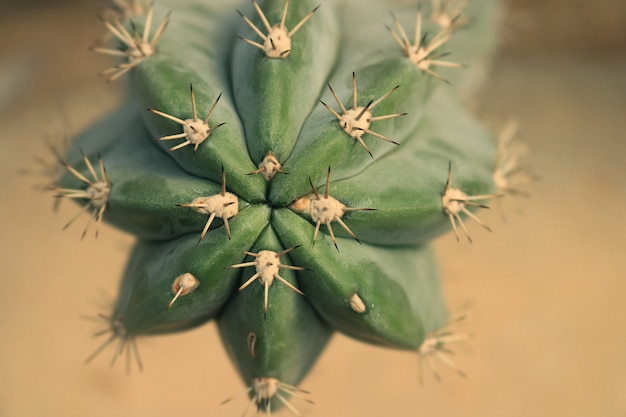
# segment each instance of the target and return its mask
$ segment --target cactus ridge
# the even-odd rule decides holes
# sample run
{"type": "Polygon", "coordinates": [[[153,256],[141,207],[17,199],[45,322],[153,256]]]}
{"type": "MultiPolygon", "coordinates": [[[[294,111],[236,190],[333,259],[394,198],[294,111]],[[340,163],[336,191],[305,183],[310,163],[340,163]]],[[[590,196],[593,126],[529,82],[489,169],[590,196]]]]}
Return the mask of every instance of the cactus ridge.
{"type": "Polygon", "coordinates": [[[139,236],[120,285],[119,295],[111,314],[99,316],[109,336],[87,361],[118,339],[113,360],[124,350],[137,352],[135,339],[140,336],[179,332],[216,320],[224,347],[246,383],[250,405],[268,414],[283,405],[297,413],[287,398],[308,394],[297,387],[315,363],[335,330],[370,344],[414,351],[434,370],[435,358],[462,374],[449,357],[448,345],[464,338],[446,331],[446,310],[430,241],[450,229],[460,241],[458,227],[472,241],[464,219],[471,219],[491,231],[473,212],[500,195],[520,193],[511,178],[520,171],[519,157],[509,152],[513,128],[504,129],[498,146],[492,134],[466,111],[463,100],[481,77],[471,69],[483,67],[493,49],[494,2],[432,0],[426,9],[395,6],[390,27],[379,19],[387,3],[327,0],[321,6],[310,1],[267,0],[263,2],[188,0],[178,2],[163,0],[151,5],[119,0],[115,16],[102,19],[114,45],[92,49],[123,61],[103,72],[108,82],[126,76],[128,98],[120,108],[79,135],[63,163],[67,172],[52,187],[57,197],[78,200],[91,215],[88,225],[105,221],[139,236]],[[451,53],[462,64],[446,60],[451,53]],[[414,24],[414,40],[406,35],[414,24]]]}

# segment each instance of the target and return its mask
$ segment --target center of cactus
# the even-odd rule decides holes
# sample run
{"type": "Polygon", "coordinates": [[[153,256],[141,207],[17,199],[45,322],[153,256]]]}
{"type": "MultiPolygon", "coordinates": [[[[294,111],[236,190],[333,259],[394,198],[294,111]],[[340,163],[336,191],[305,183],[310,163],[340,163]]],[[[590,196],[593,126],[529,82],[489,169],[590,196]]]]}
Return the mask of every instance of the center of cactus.
{"type": "Polygon", "coordinates": [[[229,219],[235,216],[238,212],[238,198],[234,194],[227,192],[223,194],[218,194],[206,197],[200,197],[195,199],[192,203],[186,204],[182,204],[180,205],[194,208],[194,210],[202,214],[206,214],[223,219],[229,219]]]}
{"type": "Polygon", "coordinates": [[[281,165],[277,158],[272,152],[268,152],[258,166],[258,169],[249,174],[261,174],[263,178],[267,181],[271,181],[274,176],[279,173],[285,174],[285,171],[282,170],[281,165]]]}

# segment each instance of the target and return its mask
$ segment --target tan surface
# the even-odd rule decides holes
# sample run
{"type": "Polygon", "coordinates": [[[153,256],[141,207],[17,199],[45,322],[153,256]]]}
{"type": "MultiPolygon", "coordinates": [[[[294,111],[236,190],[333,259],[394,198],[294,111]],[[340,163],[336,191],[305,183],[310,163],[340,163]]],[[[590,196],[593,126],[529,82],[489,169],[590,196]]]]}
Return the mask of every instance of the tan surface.
{"type": "MultiPolygon", "coordinates": [[[[457,350],[456,360],[469,376],[464,380],[442,368],[442,385],[427,374],[425,387],[418,386],[418,358],[412,354],[373,348],[337,336],[302,387],[312,391],[316,406],[295,401],[305,416],[464,416],[499,417],[558,416],[577,417],[626,415],[626,310],[624,302],[626,291],[626,223],[623,216],[626,199],[626,76],[626,60],[551,56],[503,55],[488,91],[490,114],[500,117],[517,116],[523,127],[522,135],[533,147],[532,165],[543,179],[532,187],[533,198],[507,202],[506,223],[497,208],[480,214],[495,230],[492,235],[472,224],[474,245],[456,242],[450,233],[437,242],[449,303],[453,309],[471,303],[473,315],[467,328],[475,337],[457,350]]],[[[53,215],[51,197],[32,191],[33,178],[15,175],[18,169],[31,166],[34,155],[46,156],[41,138],[60,129],[58,102],[64,103],[76,131],[116,102],[117,92],[93,75],[108,62],[85,51],[101,29],[90,10],[48,10],[38,14],[14,12],[9,19],[2,17],[2,31],[13,35],[2,39],[0,61],[25,58],[32,71],[8,107],[0,108],[2,151],[0,155],[1,227],[4,249],[0,252],[2,300],[0,304],[0,416],[239,416],[246,402],[242,397],[222,407],[219,402],[243,389],[221,346],[213,325],[180,335],[139,341],[145,370],[126,375],[121,365],[109,370],[110,350],[87,366],[82,363],[98,342],[88,336],[97,328],[80,316],[96,313],[100,292],[113,296],[132,239],[107,227],[96,242],[91,235],[80,243],[81,222],[62,233],[60,229],[78,208],[66,203],[53,215]]]]}

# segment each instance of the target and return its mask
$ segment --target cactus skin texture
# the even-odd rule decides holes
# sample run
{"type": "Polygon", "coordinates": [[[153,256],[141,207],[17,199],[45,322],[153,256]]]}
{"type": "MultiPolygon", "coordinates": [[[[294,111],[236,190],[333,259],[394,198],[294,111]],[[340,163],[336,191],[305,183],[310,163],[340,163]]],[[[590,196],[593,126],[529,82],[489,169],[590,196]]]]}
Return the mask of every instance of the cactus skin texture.
{"type": "Polygon", "coordinates": [[[138,241],[129,261],[113,311],[101,315],[108,337],[91,358],[109,344],[116,344],[114,360],[124,349],[137,353],[135,337],[182,331],[216,319],[223,343],[247,386],[252,405],[268,413],[282,406],[294,409],[288,398],[306,396],[297,386],[313,366],[334,331],[377,345],[420,352],[442,346],[428,336],[444,329],[448,321],[430,241],[443,233],[466,231],[463,219],[479,220],[472,212],[498,193],[493,178],[496,161],[496,139],[464,109],[464,101],[480,81],[495,44],[495,1],[472,0],[455,20],[437,0],[428,4],[346,0],[275,0],[260,1],[158,0],[152,7],[136,2],[116,2],[123,10],[103,20],[111,35],[110,46],[93,49],[117,57],[122,61],[102,73],[110,81],[125,82],[128,94],[121,106],[77,136],[65,159],[66,172],[54,187],[55,196],[75,199],[91,214],[87,227],[105,221],[137,236],[138,241]]]}

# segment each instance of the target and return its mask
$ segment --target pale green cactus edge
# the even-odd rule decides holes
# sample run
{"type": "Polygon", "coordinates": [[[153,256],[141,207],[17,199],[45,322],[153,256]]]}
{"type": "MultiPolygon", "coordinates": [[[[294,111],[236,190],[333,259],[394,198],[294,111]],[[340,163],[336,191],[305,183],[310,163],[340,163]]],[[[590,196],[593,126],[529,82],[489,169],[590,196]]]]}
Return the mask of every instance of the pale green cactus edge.
{"type": "Polygon", "coordinates": [[[498,165],[496,138],[463,108],[482,80],[496,46],[498,8],[495,0],[409,2],[340,0],[269,0],[260,2],[237,0],[161,0],[150,6],[137,1],[116,1],[116,9],[102,16],[110,39],[93,50],[119,58],[118,63],[102,72],[106,80],[126,83],[128,94],[121,106],[77,136],[62,163],[66,173],[52,187],[56,198],[72,198],[91,214],[83,234],[104,220],[138,237],[112,311],[99,315],[108,336],[89,361],[109,344],[115,344],[114,360],[124,349],[137,355],[136,336],[184,331],[215,319],[224,345],[247,386],[252,405],[269,413],[283,405],[293,409],[288,397],[307,397],[297,386],[313,366],[334,330],[375,345],[415,351],[421,357],[439,357],[450,365],[446,343],[458,340],[445,331],[448,320],[430,240],[452,229],[458,239],[467,234],[464,219],[473,219],[488,228],[472,211],[506,192],[506,176],[498,165]]]}

